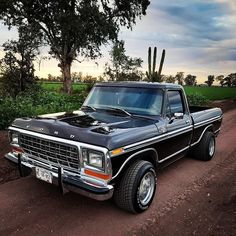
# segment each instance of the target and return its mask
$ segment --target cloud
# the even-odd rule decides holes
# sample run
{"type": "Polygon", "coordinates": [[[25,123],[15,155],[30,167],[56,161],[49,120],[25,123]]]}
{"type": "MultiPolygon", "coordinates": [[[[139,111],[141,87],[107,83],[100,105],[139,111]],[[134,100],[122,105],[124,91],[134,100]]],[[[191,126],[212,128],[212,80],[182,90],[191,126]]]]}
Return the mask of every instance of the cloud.
{"type": "MultiPolygon", "coordinates": [[[[164,47],[166,50],[166,59],[163,72],[167,74],[174,74],[178,71],[184,71],[188,73],[196,74],[200,80],[204,81],[208,74],[228,74],[235,71],[236,65],[236,0],[174,0],[162,1],[152,0],[150,5],[147,11],[147,15],[138,20],[132,31],[127,30],[123,28],[120,34],[120,38],[125,40],[125,45],[127,54],[133,57],[140,57],[144,60],[143,69],[145,71],[147,67],[147,50],[149,46],[157,46],[160,52],[164,47]]],[[[98,67],[92,62],[74,63],[73,71],[82,71],[86,73],[95,75],[103,72],[105,62],[109,61],[109,47],[101,47],[104,57],[98,61],[100,66],[98,67]]],[[[45,62],[39,74],[44,74],[60,72],[57,66],[58,62],[54,60],[47,63],[45,62]]],[[[0,25],[0,29],[1,35],[0,44],[7,40],[16,37],[16,33],[9,31],[4,27],[0,25]]]]}
{"type": "Polygon", "coordinates": [[[222,74],[231,72],[236,66],[235,54],[236,44],[236,2],[228,0],[178,0],[171,0],[167,1],[152,1],[146,17],[135,26],[133,32],[125,31],[120,35],[126,40],[127,51],[133,55],[139,54],[144,60],[145,69],[147,65],[147,50],[148,46],[158,46],[158,49],[167,48],[167,55],[164,67],[164,73],[170,73],[174,74],[178,71],[185,71],[189,73],[196,73],[201,81],[209,74],[213,73],[222,74]]]}

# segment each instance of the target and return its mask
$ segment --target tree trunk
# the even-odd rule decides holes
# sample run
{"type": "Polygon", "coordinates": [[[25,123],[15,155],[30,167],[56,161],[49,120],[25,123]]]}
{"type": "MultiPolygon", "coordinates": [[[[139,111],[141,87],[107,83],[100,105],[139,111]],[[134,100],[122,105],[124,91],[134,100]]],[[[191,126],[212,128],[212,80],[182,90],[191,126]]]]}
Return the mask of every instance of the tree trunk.
{"type": "Polygon", "coordinates": [[[68,94],[71,94],[72,92],[72,88],[71,71],[71,63],[65,62],[63,63],[60,64],[60,65],[62,73],[63,81],[63,91],[68,94]]]}

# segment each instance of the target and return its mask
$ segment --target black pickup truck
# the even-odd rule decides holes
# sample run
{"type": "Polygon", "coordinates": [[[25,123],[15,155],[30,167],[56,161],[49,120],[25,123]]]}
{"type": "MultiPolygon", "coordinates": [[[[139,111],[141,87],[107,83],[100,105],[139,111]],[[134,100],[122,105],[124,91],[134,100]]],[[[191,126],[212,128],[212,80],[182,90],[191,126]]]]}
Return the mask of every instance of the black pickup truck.
{"type": "Polygon", "coordinates": [[[65,112],[43,115],[32,118],[20,118],[15,120],[9,128],[9,135],[12,148],[12,152],[6,154],[6,158],[17,163],[22,177],[32,173],[39,179],[59,186],[62,192],[73,191],[98,200],[105,200],[113,197],[117,205],[126,210],[137,213],[144,211],[151,205],[156,189],[156,175],[159,169],[188,154],[200,160],[207,161],[211,160],[215,152],[215,137],[219,134],[222,118],[222,111],[218,108],[196,107],[189,107],[182,87],[175,84],[168,84],[137,82],[116,82],[112,83],[98,83],[92,89],[80,110],[71,112],[65,112]]]}

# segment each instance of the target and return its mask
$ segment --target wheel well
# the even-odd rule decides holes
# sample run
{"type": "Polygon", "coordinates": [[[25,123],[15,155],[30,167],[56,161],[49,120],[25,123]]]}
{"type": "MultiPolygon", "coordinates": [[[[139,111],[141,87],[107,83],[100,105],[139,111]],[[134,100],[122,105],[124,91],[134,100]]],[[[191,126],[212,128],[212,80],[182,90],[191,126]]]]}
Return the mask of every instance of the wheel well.
{"type": "Polygon", "coordinates": [[[211,125],[204,133],[208,131],[213,132],[213,126],[211,125]]]}
{"type": "Polygon", "coordinates": [[[158,163],[158,155],[157,151],[153,148],[151,148],[147,150],[139,153],[137,151],[137,154],[135,153],[130,156],[131,157],[123,167],[120,172],[114,179],[118,180],[119,182],[119,179],[123,174],[135,161],[139,160],[143,160],[148,161],[153,164],[154,168],[157,169],[158,163]]]}

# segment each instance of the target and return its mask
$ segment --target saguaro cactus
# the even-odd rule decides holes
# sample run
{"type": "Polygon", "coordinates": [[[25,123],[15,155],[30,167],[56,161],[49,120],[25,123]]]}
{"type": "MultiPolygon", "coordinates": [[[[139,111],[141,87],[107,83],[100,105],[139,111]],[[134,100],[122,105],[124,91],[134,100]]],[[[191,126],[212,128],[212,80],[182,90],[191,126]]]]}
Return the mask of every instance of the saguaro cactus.
{"type": "Polygon", "coordinates": [[[161,74],[165,58],[165,50],[162,51],[162,54],[160,63],[158,73],[156,70],[156,65],[157,53],[157,49],[158,48],[154,47],[153,60],[153,64],[152,61],[152,51],[150,46],[148,49],[148,71],[146,71],[146,74],[148,81],[155,82],[161,82],[161,74]]]}

